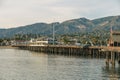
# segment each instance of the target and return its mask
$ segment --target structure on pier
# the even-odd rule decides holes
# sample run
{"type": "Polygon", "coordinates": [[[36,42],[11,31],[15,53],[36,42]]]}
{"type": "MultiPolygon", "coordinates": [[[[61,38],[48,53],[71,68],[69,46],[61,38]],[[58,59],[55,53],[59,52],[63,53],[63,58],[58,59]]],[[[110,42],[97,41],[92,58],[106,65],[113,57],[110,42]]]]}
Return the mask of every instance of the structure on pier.
{"type": "Polygon", "coordinates": [[[113,32],[112,30],[112,26],[111,28],[110,35],[110,39],[108,45],[108,46],[105,51],[106,51],[106,65],[110,66],[109,65],[110,62],[114,68],[115,64],[115,60],[117,60],[120,65],[120,32],[116,31],[113,32]]]}
{"type": "Polygon", "coordinates": [[[116,31],[112,33],[113,41],[113,46],[116,47],[120,47],[120,32],[116,31]]]}

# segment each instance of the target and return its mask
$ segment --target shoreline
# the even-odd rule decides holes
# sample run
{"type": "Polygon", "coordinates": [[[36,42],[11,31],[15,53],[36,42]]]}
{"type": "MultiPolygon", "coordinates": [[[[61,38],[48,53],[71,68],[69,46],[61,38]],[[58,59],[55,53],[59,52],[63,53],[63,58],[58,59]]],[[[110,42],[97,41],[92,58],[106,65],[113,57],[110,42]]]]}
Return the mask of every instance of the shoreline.
{"type": "Polygon", "coordinates": [[[0,46],[0,49],[16,49],[18,47],[6,46],[0,46]]]}

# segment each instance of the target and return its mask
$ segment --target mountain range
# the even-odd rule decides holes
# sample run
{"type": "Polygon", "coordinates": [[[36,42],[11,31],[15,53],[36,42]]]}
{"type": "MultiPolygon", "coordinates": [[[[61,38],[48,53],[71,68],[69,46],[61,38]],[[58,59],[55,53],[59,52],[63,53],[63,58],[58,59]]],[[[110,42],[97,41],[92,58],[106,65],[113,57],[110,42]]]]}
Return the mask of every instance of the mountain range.
{"type": "Polygon", "coordinates": [[[113,30],[120,30],[120,16],[107,16],[109,17],[105,17],[92,20],[85,18],[81,18],[69,20],[62,22],[63,23],[55,22],[50,24],[44,23],[37,23],[29,25],[17,27],[15,28],[4,29],[0,29],[0,38],[9,37],[11,37],[15,35],[16,34],[31,34],[29,33],[34,34],[48,35],[52,35],[53,31],[53,27],[54,25],[55,33],[58,34],[70,34],[77,33],[92,32],[98,30],[102,30],[109,31],[111,26],[112,26],[113,30]]]}

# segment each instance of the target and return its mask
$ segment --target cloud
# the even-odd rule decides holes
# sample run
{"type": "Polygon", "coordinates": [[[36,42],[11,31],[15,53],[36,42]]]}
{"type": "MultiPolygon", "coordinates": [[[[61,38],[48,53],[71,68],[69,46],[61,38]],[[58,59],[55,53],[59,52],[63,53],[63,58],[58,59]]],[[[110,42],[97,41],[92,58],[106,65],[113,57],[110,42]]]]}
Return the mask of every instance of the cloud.
{"type": "Polygon", "coordinates": [[[3,0],[0,0],[0,8],[3,4],[3,0]]]}
{"type": "Polygon", "coordinates": [[[75,1],[71,0],[63,0],[59,3],[60,4],[56,6],[61,6],[71,8],[73,9],[70,11],[74,11],[74,14],[77,16],[82,16],[87,17],[92,19],[100,17],[108,16],[113,15],[119,15],[120,13],[120,7],[119,3],[120,1],[118,0],[103,0],[105,1],[101,0],[91,0],[93,1],[85,0],[73,0],[75,1]]]}
{"type": "Polygon", "coordinates": [[[3,27],[15,27],[17,26],[31,24],[37,22],[43,22],[64,21],[70,19],[82,17],[86,17],[92,19],[100,17],[115,15],[120,14],[120,9],[119,0],[90,0],[92,1],[88,0],[41,0],[43,1],[39,0],[6,0],[2,1],[0,0],[2,7],[0,7],[0,19],[1,23],[0,26],[3,27]]]}

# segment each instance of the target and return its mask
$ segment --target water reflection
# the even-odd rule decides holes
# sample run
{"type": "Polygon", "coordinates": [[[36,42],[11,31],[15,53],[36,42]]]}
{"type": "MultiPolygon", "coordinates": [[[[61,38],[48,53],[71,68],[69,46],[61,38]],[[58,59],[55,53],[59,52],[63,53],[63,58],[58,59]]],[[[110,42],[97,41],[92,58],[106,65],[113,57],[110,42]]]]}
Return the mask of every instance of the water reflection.
{"type": "Polygon", "coordinates": [[[103,67],[102,69],[104,73],[104,76],[102,77],[106,77],[110,79],[108,80],[119,80],[120,78],[120,66],[114,67],[110,67],[106,66],[108,67],[103,67]]]}
{"type": "Polygon", "coordinates": [[[105,60],[103,59],[78,57],[70,56],[52,55],[52,54],[50,55],[46,53],[33,52],[25,50],[9,49],[0,49],[0,80],[110,80],[116,80],[120,79],[120,67],[118,66],[115,68],[107,67],[103,67],[105,60]]]}

